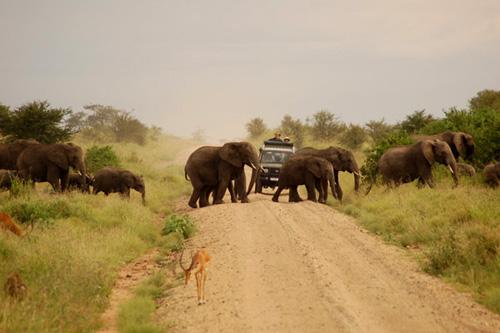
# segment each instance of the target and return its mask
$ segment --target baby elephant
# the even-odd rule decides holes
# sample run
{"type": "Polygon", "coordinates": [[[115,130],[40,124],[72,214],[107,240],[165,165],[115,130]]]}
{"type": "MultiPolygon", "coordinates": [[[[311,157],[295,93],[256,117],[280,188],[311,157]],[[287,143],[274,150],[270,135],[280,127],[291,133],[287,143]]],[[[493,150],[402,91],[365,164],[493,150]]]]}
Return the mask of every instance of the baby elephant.
{"type": "Polygon", "coordinates": [[[17,177],[17,173],[16,171],[0,169],[0,189],[10,190],[12,186],[12,182],[15,177],[17,177]]]}
{"type": "Polygon", "coordinates": [[[464,163],[457,163],[457,170],[459,175],[464,176],[472,177],[475,176],[476,172],[474,167],[468,164],[464,163]]]}
{"type": "Polygon", "coordinates": [[[142,194],[142,200],[145,205],[145,185],[142,177],[124,169],[112,167],[106,167],[96,172],[94,177],[93,194],[97,194],[100,192],[104,192],[106,196],[110,193],[119,193],[123,196],[130,197],[130,187],[142,194]]]}
{"type": "Polygon", "coordinates": [[[71,173],[70,175],[69,173],[68,188],[71,190],[75,190],[77,189],[81,191],[86,193],[90,193],[90,186],[93,185],[93,179],[90,175],[86,174],[83,176],[79,174],[75,173],[71,173]]]}
{"type": "Polygon", "coordinates": [[[496,163],[491,163],[485,166],[483,173],[485,181],[489,186],[495,188],[499,186],[500,184],[500,162],[496,163]]]}

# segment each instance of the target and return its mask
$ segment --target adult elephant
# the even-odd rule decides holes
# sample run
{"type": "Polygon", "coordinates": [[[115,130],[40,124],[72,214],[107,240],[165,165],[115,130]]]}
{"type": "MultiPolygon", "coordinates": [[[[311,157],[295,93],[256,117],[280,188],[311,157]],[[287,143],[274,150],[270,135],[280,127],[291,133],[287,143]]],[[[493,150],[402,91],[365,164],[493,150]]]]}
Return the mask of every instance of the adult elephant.
{"type": "Polygon", "coordinates": [[[483,174],[486,184],[493,188],[499,187],[500,183],[500,162],[498,163],[491,163],[484,167],[483,174]]]}
{"type": "Polygon", "coordinates": [[[13,180],[17,177],[17,172],[12,170],[8,170],[0,169],[0,190],[5,189],[5,190],[9,190],[11,189],[13,180]]]}
{"type": "Polygon", "coordinates": [[[114,167],[106,167],[96,172],[94,176],[93,187],[93,195],[103,191],[106,196],[110,193],[119,193],[123,196],[129,198],[130,196],[130,189],[133,189],[142,194],[142,201],[145,205],[145,185],[142,177],[135,174],[128,170],[114,167]]]}
{"type": "Polygon", "coordinates": [[[448,131],[441,133],[424,137],[420,137],[420,140],[430,140],[437,139],[446,142],[449,146],[452,152],[455,159],[457,160],[460,156],[465,159],[470,159],[473,154],[475,149],[475,145],[473,137],[470,134],[462,132],[457,132],[448,131]]]}
{"type": "Polygon", "coordinates": [[[335,186],[335,182],[333,174],[333,168],[330,162],[323,158],[307,155],[295,156],[284,163],[280,171],[278,182],[278,187],[272,198],[273,201],[278,202],[282,189],[289,188],[289,202],[295,202],[302,201],[296,188],[300,185],[305,185],[308,193],[308,200],[316,202],[316,195],[315,188],[319,187],[319,202],[326,203],[328,195],[328,183],[330,183],[332,194],[337,197],[335,186]]]}
{"type": "Polygon", "coordinates": [[[403,183],[408,183],[418,179],[420,186],[428,185],[433,189],[434,183],[431,169],[433,164],[437,162],[445,165],[449,168],[456,186],[458,185],[457,168],[457,163],[450,148],[446,142],[436,139],[434,140],[423,140],[411,145],[395,147],[388,149],[381,157],[378,162],[378,170],[382,175],[384,183],[397,186],[403,183]]]}
{"type": "Polygon", "coordinates": [[[82,175],[86,175],[86,170],[84,162],[82,148],[71,143],[64,144],[60,143],[56,144],[47,144],[31,145],[25,149],[19,156],[17,162],[17,168],[20,177],[25,180],[31,180],[35,182],[49,182],[56,192],[64,191],[68,188],[69,174],[69,170],[71,166],[82,175]]]}
{"type": "Polygon", "coordinates": [[[339,200],[342,200],[343,192],[339,182],[339,176],[338,178],[339,171],[346,171],[354,175],[354,186],[356,193],[359,189],[360,177],[360,171],[356,160],[352,152],[343,148],[331,146],[325,149],[317,149],[310,147],[303,148],[297,151],[294,155],[307,155],[321,157],[329,161],[333,165],[336,190],[339,200]]]}
{"type": "Polygon", "coordinates": [[[39,142],[35,140],[18,139],[11,143],[0,143],[0,169],[13,170],[17,170],[17,160],[20,154],[28,147],[35,144],[39,144],[39,142]]]}
{"type": "MultiPolygon", "coordinates": [[[[208,206],[208,194],[215,189],[215,193],[214,204],[220,204],[227,188],[232,180],[239,179],[242,183],[244,180],[244,164],[255,170],[260,168],[257,152],[253,145],[247,142],[228,142],[221,147],[209,146],[203,146],[194,151],[189,157],[185,166],[185,175],[186,179],[191,181],[193,189],[192,195],[189,200],[189,206],[196,208],[198,200],[200,207],[208,206]]],[[[243,190],[241,194],[241,202],[248,202],[247,193],[243,190]]],[[[255,181],[255,176],[252,176],[250,187],[255,181]]]]}

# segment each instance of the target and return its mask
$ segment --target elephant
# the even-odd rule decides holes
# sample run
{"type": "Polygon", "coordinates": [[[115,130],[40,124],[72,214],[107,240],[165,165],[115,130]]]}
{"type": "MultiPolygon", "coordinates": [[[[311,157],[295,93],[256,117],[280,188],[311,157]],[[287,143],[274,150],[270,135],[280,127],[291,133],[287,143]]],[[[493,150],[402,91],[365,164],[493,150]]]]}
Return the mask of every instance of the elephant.
{"type": "Polygon", "coordinates": [[[471,177],[475,176],[476,173],[475,168],[471,165],[464,163],[457,163],[457,167],[458,173],[460,176],[466,176],[471,177]]]}
{"type": "Polygon", "coordinates": [[[485,166],[484,171],[483,169],[483,174],[485,181],[490,187],[495,188],[499,186],[500,184],[500,162],[496,163],[491,163],[485,166]]]}
{"type": "Polygon", "coordinates": [[[474,153],[475,147],[474,139],[470,134],[462,132],[457,132],[448,131],[430,136],[421,137],[420,140],[429,140],[436,139],[441,140],[447,143],[450,147],[452,152],[455,159],[458,160],[461,155],[465,159],[470,159],[474,153]]]}
{"type": "Polygon", "coordinates": [[[146,195],[143,177],[136,175],[130,171],[125,169],[113,167],[106,167],[97,171],[94,176],[93,189],[93,194],[97,194],[102,191],[107,196],[111,193],[119,193],[125,197],[130,198],[130,189],[133,189],[142,194],[142,201],[145,205],[145,195],[146,195]]]}
{"type": "Polygon", "coordinates": [[[17,172],[12,170],[10,170],[0,169],[0,189],[10,190],[12,186],[12,182],[17,176],[17,172]]]}
{"type": "MultiPolygon", "coordinates": [[[[403,183],[408,183],[418,179],[419,181],[419,187],[427,185],[432,188],[434,187],[433,177],[431,169],[434,162],[438,162],[447,166],[451,173],[456,187],[458,185],[457,168],[457,163],[449,146],[446,142],[436,139],[432,140],[423,140],[411,145],[394,147],[387,150],[381,157],[378,162],[378,170],[382,175],[384,183],[397,186],[403,183]]],[[[373,181],[367,192],[369,192],[373,183],[373,181]]]]}
{"type": "MultiPolygon", "coordinates": [[[[253,169],[261,169],[256,149],[249,142],[228,142],[221,147],[211,146],[203,146],[194,151],[189,157],[185,166],[185,179],[191,181],[193,191],[188,203],[190,207],[196,208],[199,200],[199,207],[204,207],[209,204],[207,199],[210,192],[215,190],[214,204],[220,204],[227,188],[232,180],[239,179],[243,184],[244,178],[244,165],[248,165],[253,169]]],[[[249,201],[246,192],[243,190],[240,196],[242,204],[249,201]]],[[[255,181],[255,176],[253,176],[249,186],[252,186],[255,181]]]]}
{"type": "Polygon", "coordinates": [[[299,150],[294,155],[308,155],[321,157],[329,161],[332,165],[334,169],[334,174],[336,190],[339,200],[342,200],[343,192],[339,182],[339,178],[338,175],[339,171],[346,171],[354,175],[355,192],[359,191],[360,175],[360,171],[356,160],[352,152],[343,148],[331,146],[325,149],[317,149],[310,147],[306,147],[299,150]]]}
{"type": "Polygon", "coordinates": [[[71,143],[57,143],[55,144],[45,144],[31,145],[24,150],[19,156],[17,162],[17,167],[20,178],[26,181],[30,180],[34,182],[49,182],[56,192],[64,191],[68,188],[69,174],[69,170],[71,166],[82,175],[86,175],[86,168],[84,162],[82,148],[71,143]]]}
{"type": "Polygon", "coordinates": [[[278,203],[280,194],[284,188],[289,188],[289,202],[295,202],[302,201],[297,190],[298,185],[305,185],[308,193],[308,200],[316,202],[316,196],[315,187],[319,187],[319,203],[326,203],[328,195],[328,183],[329,181],[334,198],[337,196],[332,164],[326,159],[314,156],[306,155],[295,156],[284,163],[280,171],[278,182],[278,187],[273,196],[272,200],[278,203]]]}
{"type": "Polygon", "coordinates": [[[69,190],[73,190],[77,189],[85,193],[90,193],[90,187],[93,183],[93,179],[88,173],[83,176],[79,174],[75,173],[70,173],[69,175],[68,188],[69,190]]]}
{"type": "Polygon", "coordinates": [[[25,149],[30,146],[35,144],[39,144],[39,142],[35,140],[18,139],[11,143],[6,143],[0,144],[0,169],[13,170],[17,170],[17,160],[19,156],[23,151],[25,149]]]}

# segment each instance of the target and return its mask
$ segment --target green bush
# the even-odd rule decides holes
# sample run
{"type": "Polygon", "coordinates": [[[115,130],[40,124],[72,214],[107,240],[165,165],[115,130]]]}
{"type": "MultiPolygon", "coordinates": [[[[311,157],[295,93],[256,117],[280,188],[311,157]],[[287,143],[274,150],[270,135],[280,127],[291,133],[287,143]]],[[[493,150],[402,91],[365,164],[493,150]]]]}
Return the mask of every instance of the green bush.
{"type": "Polygon", "coordinates": [[[367,181],[374,182],[376,178],[377,170],[377,165],[378,161],[385,151],[390,148],[394,146],[411,144],[415,141],[404,131],[398,130],[400,131],[395,131],[387,135],[387,137],[378,143],[366,153],[367,157],[366,156],[365,164],[361,167],[361,171],[363,175],[363,181],[366,182],[367,181]]]}
{"type": "Polygon", "coordinates": [[[471,162],[477,166],[483,166],[493,160],[500,160],[500,112],[496,110],[487,108],[474,110],[461,110],[452,108],[445,112],[445,118],[436,120],[428,124],[422,129],[422,133],[427,134],[434,134],[446,131],[458,131],[465,132],[473,136],[476,146],[474,154],[471,162]]]}
{"type": "Polygon", "coordinates": [[[85,162],[88,172],[93,173],[105,167],[111,166],[112,167],[120,167],[120,161],[118,157],[111,146],[108,145],[104,146],[95,146],[95,145],[88,149],[85,158],[85,162]]]}
{"type": "Polygon", "coordinates": [[[365,141],[367,137],[366,130],[361,126],[353,124],[350,124],[345,131],[341,134],[340,139],[340,143],[341,143],[351,149],[356,149],[360,147],[365,141]]]}
{"type": "Polygon", "coordinates": [[[178,233],[186,239],[192,236],[196,230],[193,222],[189,216],[185,215],[180,216],[175,214],[171,214],[166,219],[164,227],[162,231],[162,235],[168,235],[172,233],[178,233]]]}
{"type": "Polygon", "coordinates": [[[61,200],[57,200],[55,201],[29,201],[18,203],[12,203],[5,206],[5,210],[19,223],[31,225],[36,224],[50,224],[53,220],[61,218],[67,218],[73,215],[73,211],[67,201],[61,200]]]}

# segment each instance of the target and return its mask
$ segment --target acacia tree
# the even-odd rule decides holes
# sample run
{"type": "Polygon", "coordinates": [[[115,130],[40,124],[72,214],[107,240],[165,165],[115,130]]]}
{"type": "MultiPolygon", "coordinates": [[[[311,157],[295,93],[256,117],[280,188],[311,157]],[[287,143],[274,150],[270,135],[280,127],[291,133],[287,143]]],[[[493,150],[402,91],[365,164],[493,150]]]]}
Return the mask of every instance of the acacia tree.
{"type": "Polygon", "coordinates": [[[425,114],[425,109],[419,111],[415,111],[411,114],[406,116],[406,119],[400,123],[400,128],[410,134],[418,133],[422,129],[431,122],[435,120],[431,114],[425,114]]]}
{"type": "Polygon", "coordinates": [[[262,118],[253,118],[246,124],[246,128],[250,138],[257,138],[263,134],[267,129],[267,127],[264,122],[262,118]]]}
{"type": "Polygon", "coordinates": [[[296,147],[300,148],[302,146],[304,139],[304,126],[300,120],[301,119],[294,119],[289,115],[285,115],[281,122],[281,130],[283,135],[290,137],[291,141],[293,141],[296,147]]]}
{"type": "Polygon", "coordinates": [[[43,143],[51,143],[65,141],[69,139],[74,133],[74,129],[66,124],[65,120],[73,112],[68,108],[52,108],[47,101],[35,101],[24,104],[12,111],[3,105],[0,109],[0,132],[10,140],[19,139],[34,139],[43,143]]]}
{"type": "Polygon", "coordinates": [[[373,120],[366,123],[367,132],[368,134],[373,140],[376,143],[382,140],[393,130],[394,126],[387,124],[383,118],[381,120],[377,121],[373,120]]]}
{"type": "Polygon", "coordinates": [[[319,140],[328,140],[333,138],[342,131],[342,125],[334,114],[326,110],[321,110],[313,115],[313,124],[311,129],[314,139],[319,140]]]}

